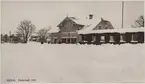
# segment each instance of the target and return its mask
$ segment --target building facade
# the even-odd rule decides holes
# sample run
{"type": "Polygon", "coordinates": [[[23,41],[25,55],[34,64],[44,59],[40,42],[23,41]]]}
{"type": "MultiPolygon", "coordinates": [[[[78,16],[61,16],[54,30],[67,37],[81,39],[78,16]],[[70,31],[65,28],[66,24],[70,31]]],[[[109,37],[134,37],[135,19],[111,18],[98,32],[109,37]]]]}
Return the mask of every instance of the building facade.
{"type": "Polygon", "coordinates": [[[81,39],[80,34],[79,36],[78,31],[80,31],[84,29],[88,30],[92,29],[90,30],[105,29],[113,29],[113,28],[112,24],[108,21],[103,19],[103,18],[100,19],[102,20],[98,22],[98,21],[93,19],[93,15],[91,14],[90,14],[88,19],[84,19],[82,20],[75,17],[67,17],[56,26],[59,28],[59,31],[57,32],[49,34],[51,35],[51,43],[69,43],[67,44],[72,43],[70,44],[76,43],[81,39]]]}

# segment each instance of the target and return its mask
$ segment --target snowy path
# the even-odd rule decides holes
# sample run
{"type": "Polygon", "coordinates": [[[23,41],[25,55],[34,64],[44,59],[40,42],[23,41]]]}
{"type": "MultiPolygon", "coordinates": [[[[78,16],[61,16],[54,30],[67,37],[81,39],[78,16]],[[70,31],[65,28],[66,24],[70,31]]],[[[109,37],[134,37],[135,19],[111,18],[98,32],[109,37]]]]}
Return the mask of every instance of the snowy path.
{"type": "Polygon", "coordinates": [[[3,81],[4,81],[9,78],[14,78],[16,79],[20,78],[24,79],[25,78],[33,78],[37,80],[37,82],[145,82],[145,55],[144,51],[145,47],[145,44],[138,44],[134,45],[130,44],[122,44],[121,46],[117,45],[108,45],[108,44],[100,46],[90,45],[85,45],[87,46],[82,45],[60,44],[43,44],[45,45],[37,44],[2,44],[2,75],[3,81]]]}

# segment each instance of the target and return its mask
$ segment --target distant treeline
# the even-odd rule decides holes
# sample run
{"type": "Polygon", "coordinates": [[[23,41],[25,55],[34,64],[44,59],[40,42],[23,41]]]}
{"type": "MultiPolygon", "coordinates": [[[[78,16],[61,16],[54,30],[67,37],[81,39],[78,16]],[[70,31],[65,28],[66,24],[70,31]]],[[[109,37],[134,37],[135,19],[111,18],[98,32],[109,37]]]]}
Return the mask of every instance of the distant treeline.
{"type": "Polygon", "coordinates": [[[13,35],[1,34],[1,43],[23,43],[22,39],[17,35],[11,34],[13,35]]]}

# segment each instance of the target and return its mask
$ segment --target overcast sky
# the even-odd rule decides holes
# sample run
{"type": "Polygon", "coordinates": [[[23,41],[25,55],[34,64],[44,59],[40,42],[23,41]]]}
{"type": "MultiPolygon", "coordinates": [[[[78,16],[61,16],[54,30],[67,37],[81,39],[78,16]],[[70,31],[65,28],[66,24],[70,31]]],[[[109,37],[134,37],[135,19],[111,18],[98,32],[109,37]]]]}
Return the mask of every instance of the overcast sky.
{"type": "MultiPolygon", "coordinates": [[[[110,21],[114,27],[115,28],[121,28],[121,13],[122,15],[121,6],[122,1],[104,1],[100,2],[96,1],[97,2],[3,2],[2,5],[2,33],[7,33],[10,31],[14,32],[21,20],[31,20],[33,24],[35,24],[38,30],[42,28],[46,28],[50,26],[52,26],[52,28],[55,28],[67,15],[71,17],[74,16],[74,17],[83,18],[87,17],[90,13],[92,13],[96,19],[100,20],[100,17],[102,17],[105,19],[110,21]]],[[[130,27],[133,23],[134,25],[134,20],[138,18],[139,16],[144,14],[144,2],[142,1],[125,1],[124,4],[124,27],[130,27]]]]}

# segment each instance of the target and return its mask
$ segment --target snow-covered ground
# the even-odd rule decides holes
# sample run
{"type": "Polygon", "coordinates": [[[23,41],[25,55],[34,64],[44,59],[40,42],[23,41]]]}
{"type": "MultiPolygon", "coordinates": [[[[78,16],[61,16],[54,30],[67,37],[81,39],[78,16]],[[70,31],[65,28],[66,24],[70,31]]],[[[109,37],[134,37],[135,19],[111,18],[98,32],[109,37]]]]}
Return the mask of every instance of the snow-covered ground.
{"type": "Polygon", "coordinates": [[[29,43],[27,44],[2,44],[2,79],[3,83],[6,79],[12,79],[10,78],[19,79],[28,79],[28,78],[37,80],[37,82],[77,82],[75,83],[82,82],[135,82],[145,82],[145,55],[144,51],[145,47],[145,44],[137,44],[133,45],[131,44],[113,45],[109,44],[97,45],[86,45],[64,44],[45,44],[41,45],[40,43],[38,44],[29,43]]]}

